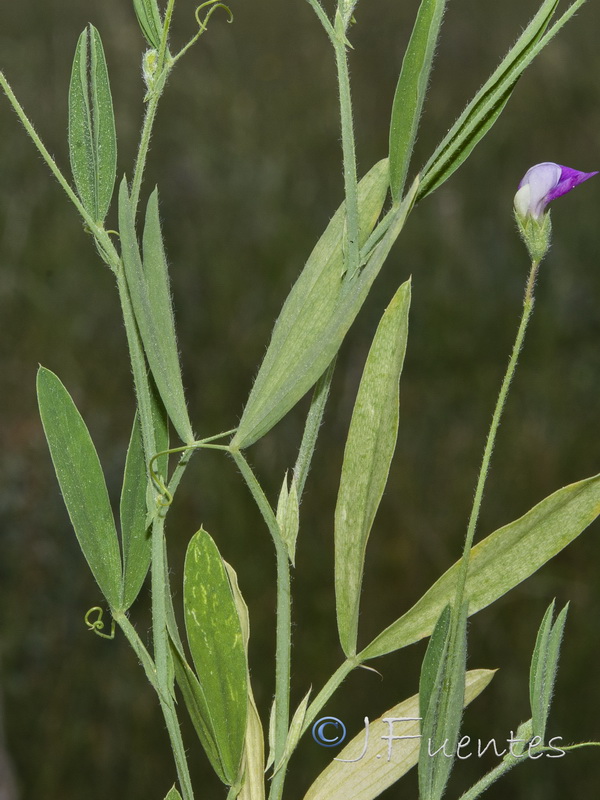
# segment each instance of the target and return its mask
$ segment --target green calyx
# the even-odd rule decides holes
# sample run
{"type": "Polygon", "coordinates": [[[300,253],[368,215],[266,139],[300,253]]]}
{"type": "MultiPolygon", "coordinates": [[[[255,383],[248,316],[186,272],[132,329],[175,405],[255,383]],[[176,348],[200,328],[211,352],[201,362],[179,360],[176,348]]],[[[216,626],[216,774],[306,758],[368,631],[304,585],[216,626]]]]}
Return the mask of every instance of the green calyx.
{"type": "Polygon", "coordinates": [[[549,212],[545,213],[540,217],[536,218],[530,215],[522,216],[515,211],[515,217],[520,234],[527,248],[532,261],[541,262],[547,253],[550,247],[551,234],[552,226],[549,212]]]}

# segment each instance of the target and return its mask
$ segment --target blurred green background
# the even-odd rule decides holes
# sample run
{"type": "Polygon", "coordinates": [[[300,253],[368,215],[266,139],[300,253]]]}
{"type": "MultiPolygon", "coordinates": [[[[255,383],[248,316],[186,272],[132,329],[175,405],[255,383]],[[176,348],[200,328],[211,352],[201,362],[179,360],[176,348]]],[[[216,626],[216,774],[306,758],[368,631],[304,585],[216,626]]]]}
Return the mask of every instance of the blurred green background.
{"type": "MultiPolygon", "coordinates": [[[[123,636],[109,643],[86,632],[82,615],[101,599],[69,527],[38,418],[33,385],[38,362],[57,372],[74,396],[99,450],[112,497],[117,502],[134,401],[115,286],[65,197],[22,132],[5,98],[0,98],[0,278],[2,442],[0,587],[1,675],[6,739],[23,800],[163,799],[175,776],[158,704],[123,636]]],[[[332,520],[345,435],[364,358],[382,309],[399,283],[412,273],[414,285],[409,349],[401,386],[401,426],[392,474],[369,546],[361,627],[363,643],[407,609],[459,554],[488,421],[517,324],[528,263],[510,213],[517,182],[530,165],[547,159],[585,170],[599,169],[600,92],[597,38],[600,9],[590,2],[522,78],[504,115],[461,170],[413,214],[342,351],[305,499],[294,586],[294,703],[312,686],[316,691],[342,660],[334,620],[332,520]]],[[[152,143],[145,190],[159,184],[189,408],[198,434],[208,435],[235,425],[284,297],[343,194],[333,54],[305,0],[234,2],[234,25],[216,13],[207,33],[171,77],[152,143]]],[[[497,446],[480,525],[481,536],[517,517],[556,488],[599,471],[600,300],[600,183],[592,181],[555,205],[553,247],[540,276],[536,310],[497,446]]],[[[552,596],[571,605],[549,733],[571,741],[600,738],[600,691],[595,668],[600,656],[599,526],[595,525],[545,569],[471,621],[469,667],[500,667],[493,684],[465,715],[464,729],[473,737],[505,739],[528,714],[526,675],[538,623],[552,596]]],[[[130,173],[143,109],[140,61],[144,45],[128,0],[23,0],[19,3],[0,2],[0,64],[59,164],[67,171],[66,101],[72,54],[78,35],[89,19],[101,30],[111,72],[119,138],[119,169],[130,173]]],[[[196,455],[169,518],[168,538],[178,605],[182,557],[189,538],[202,522],[237,569],[251,613],[252,677],[264,722],[273,692],[274,559],[268,536],[234,468],[219,452],[196,455]]],[[[511,45],[537,6],[535,0],[457,0],[449,5],[414,164],[422,164],[462,107],[511,45]]],[[[418,3],[360,0],[351,56],[360,173],[386,154],[388,114],[402,55],[418,3]]],[[[326,708],[354,731],[415,690],[423,643],[374,663],[384,678],[359,669],[326,708]]],[[[520,766],[486,796],[536,799],[596,796],[600,773],[597,750],[520,766]]],[[[304,403],[249,453],[272,499],[295,457],[306,408],[304,403]]],[[[290,770],[287,798],[298,799],[332,754],[306,738],[290,770]]],[[[200,799],[225,796],[188,727],[185,735],[200,799]]],[[[456,796],[496,761],[473,758],[459,765],[448,796],[456,796]]],[[[193,2],[177,0],[174,38],[182,43],[194,33],[193,2]]],[[[148,638],[147,591],[131,612],[141,636],[148,638]]],[[[416,775],[410,774],[385,797],[416,797],[416,775]]]]}

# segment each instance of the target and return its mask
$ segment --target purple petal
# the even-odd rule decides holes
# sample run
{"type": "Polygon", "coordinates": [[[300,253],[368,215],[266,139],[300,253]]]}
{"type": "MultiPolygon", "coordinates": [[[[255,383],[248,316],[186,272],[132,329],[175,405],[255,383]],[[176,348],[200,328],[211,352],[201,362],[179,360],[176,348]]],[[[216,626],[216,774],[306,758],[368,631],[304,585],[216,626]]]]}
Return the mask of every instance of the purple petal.
{"type": "Polygon", "coordinates": [[[586,173],[565,166],[559,165],[561,170],[560,182],[547,194],[546,199],[547,203],[567,193],[580,184],[597,174],[597,171],[586,173]]]}

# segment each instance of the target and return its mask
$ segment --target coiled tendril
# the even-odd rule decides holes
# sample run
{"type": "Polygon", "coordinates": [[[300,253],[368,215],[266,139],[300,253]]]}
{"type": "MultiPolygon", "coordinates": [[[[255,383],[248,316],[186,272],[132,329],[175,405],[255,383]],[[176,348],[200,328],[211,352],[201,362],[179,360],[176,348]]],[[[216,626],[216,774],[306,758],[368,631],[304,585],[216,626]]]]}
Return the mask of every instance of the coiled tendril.
{"type": "Polygon", "coordinates": [[[110,634],[101,633],[104,628],[103,616],[104,612],[102,608],[98,606],[89,609],[84,616],[84,620],[88,630],[92,631],[97,635],[103,638],[111,640],[114,639],[115,633],[115,620],[111,618],[111,630],[110,634]],[[97,618],[93,620],[89,618],[93,613],[97,613],[97,618]]]}
{"type": "Polygon", "coordinates": [[[197,7],[195,13],[195,18],[198,24],[199,28],[197,32],[192,38],[179,52],[170,62],[171,66],[183,56],[185,52],[195,44],[203,33],[207,30],[207,23],[214,12],[219,8],[223,8],[226,12],[228,16],[228,23],[233,22],[233,14],[230,8],[224,3],[217,0],[208,0],[197,7]],[[201,11],[210,6],[212,6],[206,13],[203,19],[200,18],[201,11]]]}
{"type": "Polygon", "coordinates": [[[223,8],[227,13],[229,18],[228,21],[230,24],[233,20],[233,14],[230,8],[223,3],[216,0],[208,0],[196,8],[195,15],[196,20],[199,26],[199,31],[197,36],[199,36],[206,31],[208,21],[214,12],[219,8],[223,8]],[[200,14],[202,10],[208,6],[212,6],[206,14],[203,20],[200,19],[200,14]]]}

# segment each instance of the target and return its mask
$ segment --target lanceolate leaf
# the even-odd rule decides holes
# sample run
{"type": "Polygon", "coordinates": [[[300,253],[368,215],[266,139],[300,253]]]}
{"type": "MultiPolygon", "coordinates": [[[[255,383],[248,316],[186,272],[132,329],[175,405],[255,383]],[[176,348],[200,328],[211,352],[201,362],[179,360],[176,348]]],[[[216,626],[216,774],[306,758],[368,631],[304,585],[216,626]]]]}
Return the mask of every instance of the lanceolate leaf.
{"type": "MultiPolygon", "coordinates": [[[[369,722],[369,737],[365,748],[365,729],[352,739],[318,777],[305,795],[304,800],[373,800],[403,776],[417,763],[420,743],[419,712],[419,696],[415,695],[390,709],[377,719],[369,722]],[[401,740],[381,739],[390,736],[407,737],[401,740]],[[397,720],[392,723],[385,720],[397,720]]],[[[466,706],[485,689],[495,674],[492,670],[473,670],[466,673],[465,700],[466,706]]]]}
{"type": "MultiPolygon", "coordinates": [[[[522,517],[493,533],[474,547],[471,552],[466,594],[469,600],[469,615],[473,614],[492,603],[528,577],[564,548],[590,525],[600,513],[600,475],[564,487],[548,497],[522,517]]],[[[454,597],[460,562],[456,562],[412,608],[380,634],[360,655],[362,661],[397,650],[430,635],[442,610],[454,597]]]]}
{"type": "Polygon", "coordinates": [[[173,786],[165,798],[165,800],[181,800],[181,796],[176,787],[174,786],[173,786]]]}
{"type": "MultiPolygon", "coordinates": [[[[341,205],[312,252],[303,270],[287,298],[273,331],[271,341],[246,406],[234,442],[241,447],[246,447],[265,433],[289,410],[318,379],[331,360],[315,373],[314,364],[315,348],[323,344],[326,329],[335,311],[342,285],[344,256],[345,204],[341,205]]],[[[387,162],[378,162],[359,184],[360,244],[364,243],[380,214],[388,187],[387,162]]]]}
{"type": "Polygon", "coordinates": [[[158,199],[158,191],[156,188],[150,196],[147,207],[143,237],[143,265],[153,319],[168,357],[178,363],[178,354],[168,270],[160,225],[158,199]]]}
{"type": "Polygon", "coordinates": [[[37,393],[41,419],[56,473],[67,509],[81,548],[95,578],[112,609],[121,609],[121,559],[116,529],[103,473],[96,451],[87,428],[69,394],[57,376],[41,366],[37,378],[37,393]]]}
{"type": "Polygon", "coordinates": [[[171,635],[170,641],[175,677],[196,732],[204,750],[212,766],[222,783],[230,784],[230,780],[222,762],[216,740],[210,705],[202,686],[191,668],[187,663],[180,647],[171,635]]]}
{"type": "Polygon", "coordinates": [[[133,0],[134,8],[139,24],[143,34],[150,46],[157,50],[160,48],[163,27],[162,24],[160,14],[156,0],[133,0]]]}
{"type": "Polygon", "coordinates": [[[130,203],[126,179],[120,185],[119,200],[119,223],[125,276],[144,349],[157,387],[168,414],[183,442],[190,443],[194,438],[186,407],[176,343],[172,326],[170,299],[164,277],[159,278],[164,257],[158,224],[156,199],[149,205],[145,241],[145,257],[149,259],[151,279],[147,279],[143,268],[136,237],[133,210],[130,203]]]}
{"type": "Polygon", "coordinates": [[[205,698],[214,733],[215,741],[222,763],[227,783],[233,784],[238,777],[243,751],[247,717],[248,692],[247,685],[247,661],[242,627],[227,571],[215,543],[202,528],[191,540],[186,555],[184,574],[184,606],[187,637],[194,664],[205,698]]]}
{"type": "Polygon", "coordinates": [[[123,603],[125,611],[132,605],[140,590],[149,568],[151,556],[151,538],[146,526],[147,506],[146,502],[148,481],[139,419],[136,413],[127,454],[121,497],[120,509],[123,555],[123,603]]]}
{"type": "MultiPolygon", "coordinates": [[[[123,557],[123,584],[124,610],[128,609],[133,603],[138,595],[149,568],[151,557],[151,536],[148,510],[155,511],[157,489],[149,483],[148,460],[144,452],[139,418],[136,413],[127,455],[121,496],[120,511],[123,557]]],[[[150,380],[150,390],[151,408],[154,426],[155,443],[158,453],[168,449],[168,424],[162,403],[156,392],[154,384],[150,380]]],[[[167,455],[155,461],[153,469],[165,479],[167,467],[167,455]]]]}
{"type": "Polygon", "coordinates": [[[72,171],[78,193],[85,208],[98,223],[102,223],[108,211],[112,197],[116,175],[116,159],[117,149],[114,117],[108,73],[100,35],[94,26],[90,25],[80,34],[73,64],[69,94],[69,147],[72,171]]]}
{"type": "Polygon", "coordinates": [[[438,37],[447,0],[422,0],[404,59],[393,102],[390,130],[389,154],[390,186],[393,199],[397,203],[401,198],[416,137],[438,37]]]}
{"type": "Polygon", "coordinates": [[[530,670],[530,701],[532,713],[532,726],[533,734],[544,741],[547,721],[550,709],[558,663],[559,652],[568,609],[568,604],[563,608],[554,625],[552,621],[555,603],[553,600],[546,612],[541,624],[537,637],[530,670]]]}
{"type": "MultiPolygon", "coordinates": [[[[454,762],[459,736],[464,700],[466,665],[466,637],[467,603],[457,613],[458,619],[447,626],[447,606],[439,619],[440,633],[445,639],[441,648],[438,641],[434,643],[434,652],[427,652],[430,660],[426,667],[430,670],[437,655],[437,669],[433,683],[429,685],[429,678],[424,679],[428,697],[420,699],[421,727],[421,747],[418,764],[420,800],[441,800],[454,762]]],[[[437,624],[431,639],[436,636],[437,624]]]]}
{"type": "Polygon", "coordinates": [[[399,412],[399,382],[406,349],[411,291],[410,280],[399,288],[382,317],[367,358],[357,396],[347,439],[335,514],[335,584],[337,617],[340,640],[345,653],[349,656],[356,654],[359,606],[366,548],[371,528],[385,488],[397,437],[399,412]]]}
{"type": "MultiPolygon", "coordinates": [[[[519,78],[547,42],[549,37],[542,38],[560,0],[545,0],[536,14],[499,66],[470,102],[444,138],[422,170],[422,179],[417,199],[421,199],[441,185],[466,159],[474,148],[496,121],[509,98],[519,78]]],[[[555,33],[564,23],[560,21],[552,29],[555,33]]]]}
{"type": "MultiPolygon", "coordinates": [[[[261,720],[255,703],[249,673],[247,681],[248,689],[248,713],[244,746],[244,751],[240,774],[243,778],[243,784],[238,796],[238,800],[264,800],[265,794],[265,787],[264,776],[265,770],[264,747],[264,737],[261,720]]],[[[239,586],[236,571],[224,560],[224,565],[227,571],[240,621],[245,650],[247,658],[250,629],[248,608],[241,593],[239,586]]]]}
{"type": "Polygon", "coordinates": [[[280,492],[277,509],[276,516],[282,538],[285,543],[291,563],[295,564],[295,557],[296,541],[299,528],[299,504],[295,474],[292,477],[291,484],[288,490],[288,480],[286,471],[280,492]]]}
{"type": "MultiPolygon", "coordinates": [[[[251,444],[267,432],[307,392],[329,365],[338,351],[347,332],[363,304],[413,205],[416,188],[415,184],[399,208],[395,210],[386,234],[372,252],[363,268],[352,278],[343,281],[343,232],[344,206],[337,212],[312,254],[303,272],[290,293],[275,327],[270,345],[256,380],[232,445],[242,448],[251,444]]],[[[359,185],[359,209],[363,244],[381,209],[387,187],[387,161],[376,165],[359,185]]]]}
{"type": "Polygon", "coordinates": [[[305,720],[308,703],[311,693],[311,689],[309,689],[294,713],[289,728],[288,736],[286,740],[284,751],[280,761],[273,771],[273,776],[278,772],[281,767],[289,758],[295,749],[300,739],[303,725],[305,720]]]}
{"type": "Polygon", "coordinates": [[[451,619],[451,606],[446,606],[438,619],[432,632],[421,668],[419,684],[419,715],[423,718],[427,711],[438,678],[439,666],[445,656],[447,651],[451,619]]]}

